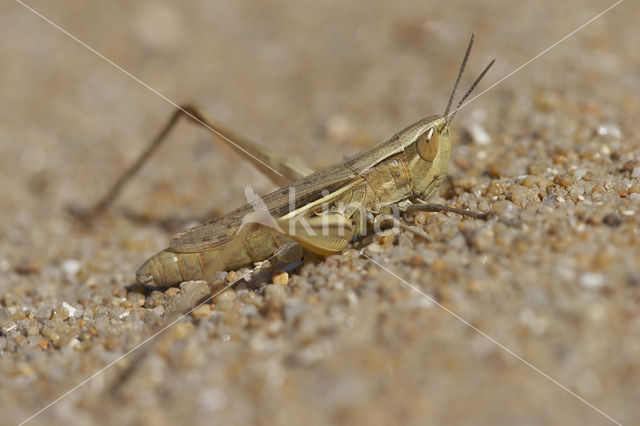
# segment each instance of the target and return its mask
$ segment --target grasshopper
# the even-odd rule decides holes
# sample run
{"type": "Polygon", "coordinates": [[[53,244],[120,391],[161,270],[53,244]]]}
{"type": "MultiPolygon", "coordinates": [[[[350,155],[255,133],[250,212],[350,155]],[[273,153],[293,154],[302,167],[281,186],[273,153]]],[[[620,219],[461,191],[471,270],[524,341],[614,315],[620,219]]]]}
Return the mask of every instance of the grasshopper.
{"type": "Polygon", "coordinates": [[[450,126],[455,114],[496,60],[487,65],[452,110],[453,101],[473,45],[473,34],[469,42],[444,114],[425,118],[403,129],[391,138],[336,164],[315,172],[279,156],[236,134],[208,116],[202,109],[189,104],[179,107],[149,146],[95,206],[84,214],[85,219],[96,216],[111,204],[123,186],[140,168],[162,142],[181,116],[185,116],[209,129],[252,163],[275,183],[282,187],[261,198],[262,217],[253,201],[223,216],[185,230],[173,236],[169,247],[152,256],[136,271],[136,281],[142,285],[164,287],[191,280],[211,280],[220,271],[235,270],[280,254],[290,252],[292,261],[301,256],[300,247],[323,256],[341,252],[356,234],[378,220],[389,206],[404,202],[404,210],[447,211],[484,219],[487,215],[444,206],[424,203],[436,190],[445,178],[451,152],[450,126]]]}

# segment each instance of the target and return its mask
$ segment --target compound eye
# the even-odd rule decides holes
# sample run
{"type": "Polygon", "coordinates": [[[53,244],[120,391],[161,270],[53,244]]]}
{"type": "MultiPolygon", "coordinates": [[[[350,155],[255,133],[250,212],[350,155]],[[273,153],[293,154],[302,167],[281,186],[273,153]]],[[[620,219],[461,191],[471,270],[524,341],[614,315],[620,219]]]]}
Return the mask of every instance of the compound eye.
{"type": "Polygon", "coordinates": [[[416,142],[416,148],[419,155],[422,159],[429,162],[433,161],[438,151],[439,137],[438,132],[432,127],[427,130],[419,136],[416,142]]]}

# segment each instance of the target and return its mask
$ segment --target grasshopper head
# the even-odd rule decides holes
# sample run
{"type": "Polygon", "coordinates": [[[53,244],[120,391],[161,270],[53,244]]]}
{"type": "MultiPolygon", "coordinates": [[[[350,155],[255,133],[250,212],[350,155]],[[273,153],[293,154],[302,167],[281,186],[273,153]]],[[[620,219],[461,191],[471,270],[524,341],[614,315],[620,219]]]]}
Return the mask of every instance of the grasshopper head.
{"type": "Polygon", "coordinates": [[[415,196],[424,199],[429,198],[446,177],[446,173],[451,153],[450,125],[457,112],[495,61],[494,59],[489,63],[460,100],[451,112],[451,107],[457,88],[462,76],[473,44],[474,34],[470,40],[444,114],[440,117],[431,117],[418,122],[401,132],[401,137],[414,140],[405,149],[409,163],[413,184],[412,191],[415,196]]]}
{"type": "Polygon", "coordinates": [[[414,136],[414,142],[405,148],[413,183],[412,191],[415,196],[426,199],[433,193],[446,177],[446,173],[451,153],[451,139],[446,117],[433,117],[421,121],[408,128],[414,136]]]}

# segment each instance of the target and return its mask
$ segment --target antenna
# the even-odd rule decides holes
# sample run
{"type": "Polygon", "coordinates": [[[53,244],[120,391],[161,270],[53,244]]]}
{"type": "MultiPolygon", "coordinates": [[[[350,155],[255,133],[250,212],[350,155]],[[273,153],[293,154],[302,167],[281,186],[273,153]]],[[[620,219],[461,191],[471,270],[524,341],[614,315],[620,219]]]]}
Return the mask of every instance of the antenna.
{"type": "Polygon", "coordinates": [[[461,65],[459,69],[458,75],[448,102],[447,106],[443,115],[445,118],[449,112],[459,84],[461,80],[468,59],[471,51],[475,35],[473,32],[469,42],[461,65]]]}
{"type": "Polygon", "coordinates": [[[451,117],[447,119],[447,127],[451,123],[456,114],[464,102],[472,92],[480,81],[485,75],[491,67],[495,62],[494,58],[485,68],[470,87],[465,94],[457,104],[454,110],[451,114],[451,117]]]}

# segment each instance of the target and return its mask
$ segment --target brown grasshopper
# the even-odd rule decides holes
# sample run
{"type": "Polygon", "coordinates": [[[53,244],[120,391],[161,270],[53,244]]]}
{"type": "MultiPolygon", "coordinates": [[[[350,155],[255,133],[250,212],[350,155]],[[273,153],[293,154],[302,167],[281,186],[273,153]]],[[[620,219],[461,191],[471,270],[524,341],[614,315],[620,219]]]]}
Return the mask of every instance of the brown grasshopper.
{"type": "Polygon", "coordinates": [[[171,286],[190,280],[212,280],[218,271],[233,270],[268,259],[283,250],[292,251],[294,257],[301,256],[300,246],[315,253],[326,255],[341,252],[355,235],[378,221],[389,206],[404,202],[404,210],[448,211],[484,219],[487,215],[423,202],[436,191],[445,178],[451,152],[450,125],[457,111],[494,63],[489,63],[452,110],[453,101],[473,44],[472,34],[444,114],[425,118],[407,127],[388,140],[380,143],[339,163],[315,172],[276,155],[231,131],[209,117],[200,108],[185,104],[177,110],[150,145],[116,183],[102,200],[84,216],[90,218],[100,213],[113,201],[123,186],[140,168],[162,142],[181,116],[186,115],[229,143],[237,152],[249,160],[276,184],[283,187],[226,215],[182,231],[172,237],[170,247],[152,256],[136,272],[138,283],[149,286],[171,286]]]}

